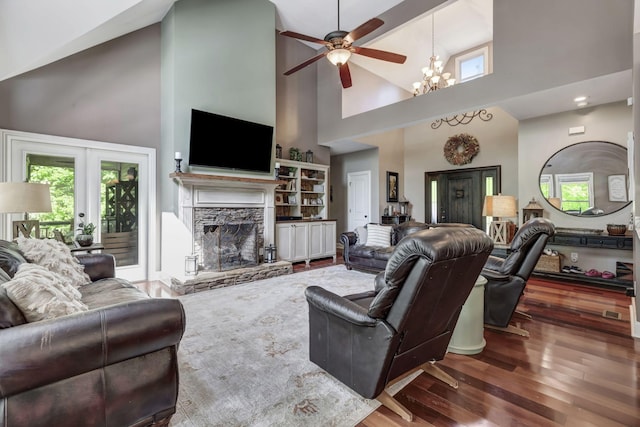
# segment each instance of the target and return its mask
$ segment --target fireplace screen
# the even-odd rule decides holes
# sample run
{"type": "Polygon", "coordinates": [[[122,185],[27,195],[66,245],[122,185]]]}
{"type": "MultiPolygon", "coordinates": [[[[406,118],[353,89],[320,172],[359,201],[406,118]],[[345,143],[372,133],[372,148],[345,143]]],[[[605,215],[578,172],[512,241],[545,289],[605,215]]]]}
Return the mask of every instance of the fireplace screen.
{"type": "Polygon", "coordinates": [[[258,228],[256,223],[239,223],[237,224],[205,225],[202,239],[203,265],[205,270],[214,271],[225,271],[245,267],[255,266],[259,264],[258,249],[258,228]]]}

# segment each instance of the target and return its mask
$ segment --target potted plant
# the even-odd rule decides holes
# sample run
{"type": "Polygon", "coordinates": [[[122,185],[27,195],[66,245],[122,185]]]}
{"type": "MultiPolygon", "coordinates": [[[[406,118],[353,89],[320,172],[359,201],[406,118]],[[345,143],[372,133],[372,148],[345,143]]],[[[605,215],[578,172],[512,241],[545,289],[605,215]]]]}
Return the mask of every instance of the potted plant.
{"type": "Polygon", "coordinates": [[[80,228],[81,232],[76,236],[76,240],[80,246],[85,247],[93,245],[93,233],[96,227],[93,223],[89,223],[81,226],[80,228]]]}

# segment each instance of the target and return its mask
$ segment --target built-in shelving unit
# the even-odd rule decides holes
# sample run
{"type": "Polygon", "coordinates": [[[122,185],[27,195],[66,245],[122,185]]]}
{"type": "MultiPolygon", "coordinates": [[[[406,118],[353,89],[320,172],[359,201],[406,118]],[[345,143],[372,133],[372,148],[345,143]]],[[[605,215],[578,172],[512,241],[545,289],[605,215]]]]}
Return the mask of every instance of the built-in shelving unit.
{"type": "Polygon", "coordinates": [[[275,189],[276,219],[284,220],[295,219],[326,219],[328,215],[328,166],[289,160],[276,159],[280,166],[278,170],[278,180],[286,182],[275,189]]]}

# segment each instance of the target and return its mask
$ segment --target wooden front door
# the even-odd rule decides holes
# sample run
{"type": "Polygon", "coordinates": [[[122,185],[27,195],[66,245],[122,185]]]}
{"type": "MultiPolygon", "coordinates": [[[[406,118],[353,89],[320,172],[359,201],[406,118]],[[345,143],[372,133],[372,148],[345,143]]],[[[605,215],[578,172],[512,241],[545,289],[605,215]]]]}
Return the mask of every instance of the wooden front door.
{"type": "Polygon", "coordinates": [[[480,229],[486,229],[485,219],[482,215],[482,209],[485,196],[497,194],[501,191],[500,174],[500,166],[490,166],[492,167],[475,168],[430,172],[425,172],[425,209],[426,223],[462,223],[471,224],[480,229]]]}

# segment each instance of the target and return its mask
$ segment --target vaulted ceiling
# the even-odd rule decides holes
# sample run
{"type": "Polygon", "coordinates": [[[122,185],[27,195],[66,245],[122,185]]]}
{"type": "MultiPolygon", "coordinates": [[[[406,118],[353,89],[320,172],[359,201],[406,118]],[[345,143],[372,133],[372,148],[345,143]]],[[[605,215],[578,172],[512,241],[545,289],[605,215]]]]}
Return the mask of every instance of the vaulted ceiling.
{"type": "MultiPolygon", "coordinates": [[[[0,81],[42,66],[101,43],[155,23],[160,22],[176,0],[114,0],[99,2],[86,2],[74,0],[1,0],[0,8],[0,81]]],[[[350,31],[373,17],[382,17],[395,7],[414,6],[425,2],[393,0],[269,0],[276,5],[276,29],[293,31],[322,39],[328,33],[338,29],[350,31]]],[[[427,62],[432,50],[431,10],[401,11],[411,18],[401,25],[384,25],[362,40],[367,47],[396,52],[407,56],[406,64],[400,65],[354,55],[352,62],[410,92],[412,82],[421,79],[420,70],[427,62]]],[[[450,0],[435,9],[435,52],[446,60],[450,55],[492,40],[492,0],[450,0]]],[[[511,114],[520,119],[566,110],[572,94],[582,89],[579,82],[562,92],[536,94],[527,100],[516,100],[505,104],[511,114]]],[[[596,82],[583,82],[584,90],[588,90],[592,104],[611,102],[631,96],[630,75],[622,79],[618,76],[604,76],[596,82]]],[[[321,52],[325,47],[306,43],[321,52]]],[[[289,68],[298,64],[285,64],[289,68]]]]}

